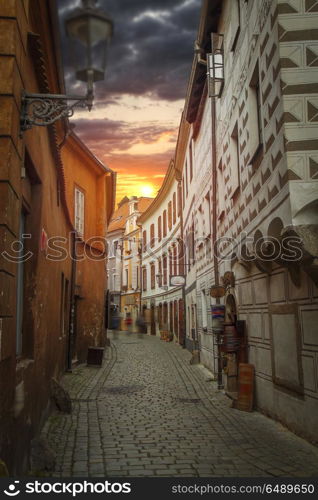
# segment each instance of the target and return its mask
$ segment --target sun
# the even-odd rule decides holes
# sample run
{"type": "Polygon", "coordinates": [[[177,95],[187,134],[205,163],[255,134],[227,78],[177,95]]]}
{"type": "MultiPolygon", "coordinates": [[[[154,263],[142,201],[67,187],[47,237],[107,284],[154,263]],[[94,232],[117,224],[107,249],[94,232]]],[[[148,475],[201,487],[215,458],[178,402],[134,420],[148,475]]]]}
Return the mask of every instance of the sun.
{"type": "Polygon", "coordinates": [[[153,185],[147,184],[148,185],[144,185],[140,186],[140,192],[141,196],[147,197],[151,197],[155,196],[155,189],[153,185]]]}

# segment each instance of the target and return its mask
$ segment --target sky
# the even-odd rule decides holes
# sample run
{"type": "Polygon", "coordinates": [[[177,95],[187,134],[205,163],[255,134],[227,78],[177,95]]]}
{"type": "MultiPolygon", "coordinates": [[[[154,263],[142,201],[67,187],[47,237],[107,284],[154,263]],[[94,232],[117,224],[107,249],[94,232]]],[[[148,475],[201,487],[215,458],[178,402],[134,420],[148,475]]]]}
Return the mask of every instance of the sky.
{"type": "MultiPolygon", "coordinates": [[[[117,202],[125,196],[145,196],[154,197],[161,185],[170,160],[173,157],[184,100],[193,57],[193,48],[198,26],[201,0],[99,0],[98,5],[111,16],[114,23],[114,33],[109,49],[105,80],[95,85],[95,103],[92,111],[82,110],[77,111],[71,121],[75,126],[74,130],[98,158],[117,173],[117,202]]],[[[63,20],[74,8],[80,4],[80,0],[58,0],[61,23],[61,30],[66,84],[68,92],[77,93],[85,93],[85,87],[74,78],[75,69],[71,51],[63,27],[63,20]]]]}

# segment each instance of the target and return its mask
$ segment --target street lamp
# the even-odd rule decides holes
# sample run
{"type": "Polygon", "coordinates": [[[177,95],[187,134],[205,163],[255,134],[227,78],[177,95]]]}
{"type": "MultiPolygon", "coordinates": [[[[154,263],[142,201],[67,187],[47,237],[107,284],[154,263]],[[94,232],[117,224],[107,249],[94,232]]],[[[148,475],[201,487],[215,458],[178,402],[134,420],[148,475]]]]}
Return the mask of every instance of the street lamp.
{"type": "Polygon", "coordinates": [[[208,75],[208,85],[209,97],[219,97],[222,91],[224,83],[224,60],[223,39],[223,35],[219,34],[212,33],[212,53],[207,54],[208,68],[207,77],[208,75]]]}
{"type": "Polygon", "coordinates": [[[76,9],[65,21],[66,32],[71,44],[74,57],[77,65],[76,79],[87,83],[87,91],[86,96],[53,94],[34,94],[23,91],[21,117],[21,132],[36,126],[47,126],[64,117],[71,117],[76,107],[87,108],[91,110],[94,98],[93,90],[94,82],[104,80],[106,65],[107,48],[113,32],[113,23],[109,16],[96,7],[97,0],[82,0],[82,7],[76,9]]]}

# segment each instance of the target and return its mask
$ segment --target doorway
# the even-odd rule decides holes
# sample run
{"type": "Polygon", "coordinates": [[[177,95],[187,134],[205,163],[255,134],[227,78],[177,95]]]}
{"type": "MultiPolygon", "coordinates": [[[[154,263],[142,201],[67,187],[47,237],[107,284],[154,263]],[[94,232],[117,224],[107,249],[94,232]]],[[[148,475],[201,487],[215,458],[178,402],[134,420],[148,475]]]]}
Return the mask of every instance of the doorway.
{"type": "Polygon", "coordinates": [[[167,330],[168,328],[168,306],[166,302],[163,305],[163,315],[162,328],[163,330],[167,330]]]}
{"type": "Polygon", "coordinates": [[[173,306],[174,325],[174,333],[177,338],[178,335],[178,305],[177,300],[175,300],[173,306]]]}
{"type": "Polygon", "coordinates": [[[153,304],[151,304],[151,313],[150,317],[151,325],[151,335],[156,335],[156,331],[155,314],[155,305],[153,304]]]}
{"type": "Polygon", "coordinates": [[[225,318],[225,322],[228,323],[236,323],[237,319],[237,310],[235,297],[231,294],[229,294],[226,299],[225,318]]]}
{"type": "Polygon", "coordinates": [[[239,345],[237,341],[238,334],[237,331],[237,309],[235,297],[231,294],[229,294],[226,299],[225,306],[225,320],[224,341],[223,364],[226,375],[226,389],[229,393],[234,394],[238,392],[238,376],[239,354],[239,345]]]}
{"type": "Polygon", "coordinates": [[[169,314],[170,318],[168,319],[170,319],[169,324],[170,333],[173,334],[174,325],[173,318],[173,302],[170,302],[169,305],[169,314]]]}
{"type": "Polygon", "coordinates": [[[178,332],[178,336],[179,344],[183,346],[184,344],[185,346],[185,340],[184,321],[184,303],[183,299],[180,299],[179,302],[179,315],[178,332]]]}

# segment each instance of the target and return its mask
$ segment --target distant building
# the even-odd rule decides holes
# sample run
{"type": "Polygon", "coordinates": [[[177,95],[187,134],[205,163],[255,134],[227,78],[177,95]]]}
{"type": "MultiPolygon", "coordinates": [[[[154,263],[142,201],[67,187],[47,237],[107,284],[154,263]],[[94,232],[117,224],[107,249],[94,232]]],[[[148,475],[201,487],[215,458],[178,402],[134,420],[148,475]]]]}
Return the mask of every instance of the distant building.
{"type": "Polygon", "coordinates": [[[119,203],[118,208],[114,213],[107,232],[108,253],[107,270],[109,282],[109,326],[111,329],[112,323],[112,317],[111,310],[115,313],[116,318],[119,312],[121,320],[119,327],[125,330],[125,319],[129,316],[132,318],[133,326],[140,312],[140,294],[141,272],[140,261],[141,257],[140,252],[141,230],[137,223],[138,218],[148,207],[152,203],[152,198],[140,197],[131,196],[128,200],[127,196],[119,203]]]}
{"type": "Polygon", "coordinates": [[[177,178],[174,161],[171,161],[161,188],[156,197],[146,211],[139,217],[138,222],[142,227],[142,309],[148,324],[148,332],[152,335],[160,335],[160,331],[168,331],[175,340],[182,344],[184,343],[184,314],[183,291],[182,286],[174,286],[170,281],[173,276],[184,277],[185,273],[180,219],[181,215],[181,185],[177,178]]]}
{"type": "Polygon", "coordinates": [[[117,326],[118,320],[120,313],[120,301],[122,281],[122,241],[125,230],[127,217],[129,212],[129,199],[125,196],[118,205],[117,209],[113,215],[107,230],[107,244],[108,248],[107,267],[108,299],[108,327],[111,329],[117,326]]]}

